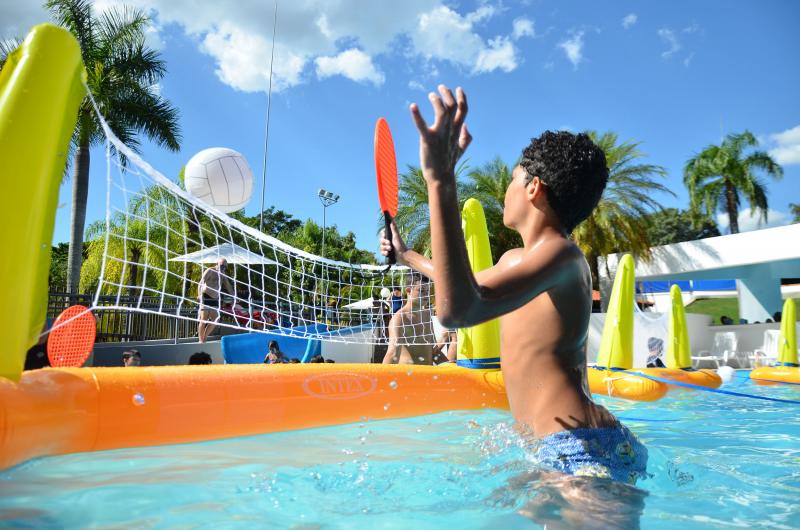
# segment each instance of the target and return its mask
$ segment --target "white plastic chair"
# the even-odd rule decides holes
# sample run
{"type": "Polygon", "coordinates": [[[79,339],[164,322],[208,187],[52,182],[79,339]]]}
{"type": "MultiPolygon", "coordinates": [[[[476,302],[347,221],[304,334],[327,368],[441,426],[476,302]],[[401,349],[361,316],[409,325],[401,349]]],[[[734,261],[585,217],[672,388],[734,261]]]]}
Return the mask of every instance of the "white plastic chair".
{"type": "Polygon", "coordinates": [[[753,363],[753,367],[774,365],[777,362],[779,346],[780,330],[765,330],[762,347],[757,348],[751,358],[753,363]]]}
{"type": "Polygon", "coordinates": [[[711,351],[700,351],[697,356],[692,356],[693,365],[696,368],[700,367],[700,364],[705,362],[712,363],[718,368],[722,365],[727,364],[729,360],[737,357],[737,351],[738,339],[735,332],[716,332],[714,336],[713,346],[711,351]]]}

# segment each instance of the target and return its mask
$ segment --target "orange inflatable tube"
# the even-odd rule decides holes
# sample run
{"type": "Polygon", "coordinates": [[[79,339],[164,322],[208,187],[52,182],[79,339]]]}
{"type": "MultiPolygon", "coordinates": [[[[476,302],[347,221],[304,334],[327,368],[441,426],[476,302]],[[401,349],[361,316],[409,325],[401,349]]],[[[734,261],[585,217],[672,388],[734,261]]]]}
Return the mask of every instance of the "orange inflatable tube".
{"type": "Polygon", "coordinates": [[[299,365],[249,365],[113,368],[47,369],[25,372],[18,384],[0,379],[0,470],[38,456],[129,447],[193,442],[354,422],[367,418],[375,420],[408,417],[456,409],[509,408],[500,371],[469,370],[457,367],[303,364],[299,365]]]}
{"type": "MultiPolygon", "coordinates": [[[[717,388],[721,386],[722,380],[716,371],[703,369],[699,370],[688,370],[677,368],[645,368],[641,369],[633,369],[637,372],[655,377],[672,380],[677,382],[690,384],[707,388],[717,388]]],[[[692,390],[681,386],[674,386],[673,389],[692,390]]]]}
{"type": "Polygon", "coordinates": [[[752,370],[749,377],[758,384],[763,385],[771,385],[779,383],[785,383],[800,384],[800,367],[792,366],[776,366],[772,367],[760,367],[752,370]]]}
{"type": "Polygon", "coordinates": [[[624,372],[593,367],[589,367],[587,373],[590,390],[593,393],[638,401],[654,401],[663,397],[667,392],[668,388],[667,384],[624,372]]]}

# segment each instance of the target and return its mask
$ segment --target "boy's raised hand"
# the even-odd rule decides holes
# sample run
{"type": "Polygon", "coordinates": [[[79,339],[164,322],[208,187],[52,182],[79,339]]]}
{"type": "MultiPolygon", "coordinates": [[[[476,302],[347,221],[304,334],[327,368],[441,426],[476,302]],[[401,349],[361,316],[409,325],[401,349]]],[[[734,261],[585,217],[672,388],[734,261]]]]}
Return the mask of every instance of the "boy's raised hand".
{"type": "Polygon", "coordinates": [[[420,112],[418,105],[414,103],[410,107],[411,114],[420,134],[420,162],[424,177],[429,183],[454,180],[455,165],[470,143],[472,138],[465,124],[468,107],[465,93],[460,87],[456,89],[456,97],[445,85],[439,85],[438,94],[431,92],[428,96],[434,110],[434,124],[429,127],[420,112]]]}

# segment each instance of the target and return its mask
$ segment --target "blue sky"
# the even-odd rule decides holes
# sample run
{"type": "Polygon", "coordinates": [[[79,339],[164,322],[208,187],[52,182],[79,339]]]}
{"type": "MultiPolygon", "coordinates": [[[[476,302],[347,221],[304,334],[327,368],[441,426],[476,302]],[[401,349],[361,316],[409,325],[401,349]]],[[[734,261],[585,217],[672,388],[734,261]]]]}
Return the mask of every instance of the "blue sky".
{"type": "MultiPolygon", "coordinates": [[[[266,202],[303,219],[322,220],[322,207],[315,194],[320,186],[341,195],[340,203],[328,209],[328,222],[356,234],[359,246],[374,250],[377,203],[372,155],[373,126],[378,116],[386,116],[394,133],[399,167],[417,163],[417,137],[407,110],[410,102],[419,102],[430,116],[426,93],[440,82],[464,87],[470,100],[469,124],[475,140],[466,155],[472,167],[498,156],[512,164],[529,139],[547,129],[616,131],[622,139],[639,141],[649,163],[664,165],[670,173],[666,183],[677,195],[659,197],[664,206],[687,207],[688,201],[681,174],[686,159],[725,133],[751,130],[785,167],[782,182],[769,182],[770,225],[788,223],[788,203],[800,203],[800,60],[799,3],[791,1],[571,2],[446,2],[427,0],[403,2],[303,0],[279,3],[266,202]]],[[[196,151],[222,145],[244,153],[257,177],[247,214],[257,214],[260,198],[267,82],[274,3],[220,0],[196,4],[187,0],[134,0],[129,3],[147,10],[156,22],[149,38],[161,51],[169,72],[160,84],[161,93],[181,111],[182,151],[174,154],[144,142],[143,158],[172,178],[196,151]]],[[[30,24],[47,19],[41,8],[15,0],[0,6],[0,37],[23,34],[30,24]]],[[[104,216],[105,187],[101,148],[93,154],[87,223],[104,216]]],[[[68,241],[70,182],[62,184],[54,241],[68,241]]],[[[98,11],[121,3],[105,1],[95,3],[98,11]]],[[[740,221],[746,229],[755,226],[746,217],[740,221]]]]}

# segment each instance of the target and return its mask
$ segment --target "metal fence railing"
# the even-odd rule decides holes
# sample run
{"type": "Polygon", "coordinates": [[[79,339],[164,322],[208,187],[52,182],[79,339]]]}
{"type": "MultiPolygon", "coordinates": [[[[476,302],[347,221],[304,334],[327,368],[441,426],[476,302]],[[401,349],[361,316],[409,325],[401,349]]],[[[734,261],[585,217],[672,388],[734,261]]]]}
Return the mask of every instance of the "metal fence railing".
{"type": "MultiPolygon", "coordinates": [[[[96,303],[101,308],[95,311],[98,325],[96,342],[113,342],[167,339],[174,340],[197,336],[197,307],[192,304],[184,304],[178,314],[178,306],[163,304],[160,297],[136,296],[126,297],[100,296],[96,303]],[[103,306],[122,306],[113,308],[103,309],[103,306]],[[157,312],[148,312],[136,311],[134,309],[148,310],[157,312]],[[173,316],[179,314],[186,319],[173,316]]],[[[95,298],[93,294],[75,294],[50,292],[48,301],[47,314],[48,322],[52,322],[63,310],[72,305],[78,304],[91,307],[95,298]]]]}

